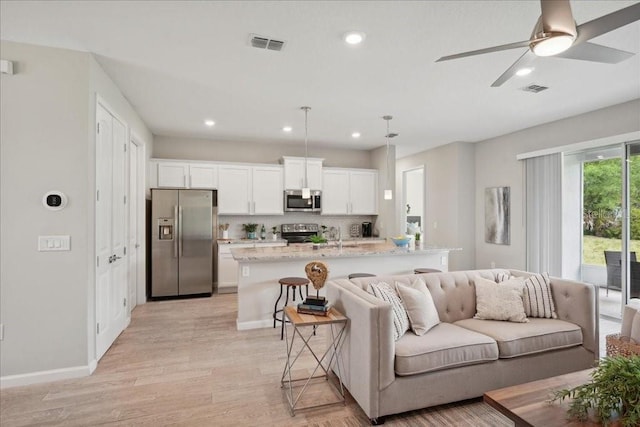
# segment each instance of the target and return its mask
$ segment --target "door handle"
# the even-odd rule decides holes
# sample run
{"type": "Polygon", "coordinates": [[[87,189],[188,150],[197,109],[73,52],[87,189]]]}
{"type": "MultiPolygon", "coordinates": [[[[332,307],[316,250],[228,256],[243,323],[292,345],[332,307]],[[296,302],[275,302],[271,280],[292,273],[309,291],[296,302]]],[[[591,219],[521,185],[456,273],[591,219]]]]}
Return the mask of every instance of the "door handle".
{"type": "MultiPolygon", "coordinates": [[[[175,231],[175,229],[174,228],[173,239],[174,246],[173,251],[173,257],[177,259],[178,253],[178,235],[175,231]]],[[[178,221],[178,206],[174,204],[174,221],[178,221]]],[[[174,226],[176,225],[175,223],[174,226]]]]}
{"type": "Polygon", "coordinates": [[[181,205],[178,209],[178,234],[179,238],[178,245],[178,256],[182,258],[183,252],[183,230],[182,221],[183,213],[182,215],[183,209],[181,205]]]}
{"type": "Polygon", "coordinates": [[[116,255],[112,255],[114,256],[114,262],[117,260],[122,259],[122,257],[116,255]]]}

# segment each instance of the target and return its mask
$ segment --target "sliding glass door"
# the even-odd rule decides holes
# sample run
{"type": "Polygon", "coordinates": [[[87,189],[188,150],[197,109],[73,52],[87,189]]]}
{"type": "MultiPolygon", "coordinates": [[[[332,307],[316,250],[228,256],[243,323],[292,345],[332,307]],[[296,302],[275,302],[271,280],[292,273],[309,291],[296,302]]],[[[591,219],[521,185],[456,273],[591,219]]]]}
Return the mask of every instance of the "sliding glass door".
{"type": "Polygon", "coordinates": [[[622,220],[622,244],[621,271],[623,287],[622,292],[622,305],[627,304],[631,298],[640,298],[640,264],[638,260],[640,249],[640,141],[625,143],[622,167],[622,177],[623,211],[622,220]]]}

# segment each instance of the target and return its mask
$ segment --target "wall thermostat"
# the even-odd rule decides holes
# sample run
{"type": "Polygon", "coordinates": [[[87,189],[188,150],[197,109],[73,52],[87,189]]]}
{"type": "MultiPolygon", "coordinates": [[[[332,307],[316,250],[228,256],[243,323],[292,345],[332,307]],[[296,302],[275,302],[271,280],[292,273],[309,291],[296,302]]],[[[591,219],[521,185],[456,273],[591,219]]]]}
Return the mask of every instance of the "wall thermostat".
{"type": "Polygon", "coordinates": [[[57,211],[63,209],[67,204],[67,198],[65,194],[59,191],[50,191],[43,196],[42,202],[45,208],[53,211],[57,211]]]}

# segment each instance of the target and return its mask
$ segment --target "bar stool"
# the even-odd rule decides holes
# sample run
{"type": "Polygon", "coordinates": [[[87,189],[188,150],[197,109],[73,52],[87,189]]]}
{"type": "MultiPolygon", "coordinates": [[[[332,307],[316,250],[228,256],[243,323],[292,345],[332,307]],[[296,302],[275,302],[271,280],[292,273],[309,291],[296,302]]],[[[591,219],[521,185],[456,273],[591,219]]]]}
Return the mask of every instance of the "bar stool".
{"type": "Polygon", "coordinates": [[[307,297],[308,295],[308,288],[309,280],[301,277],[288,277],[279,279],[280,289],[280,294],[274,306],[273,319],[273,328],[276,328],[276,320],[282,323],[281,332],[281,340],[283,339],[284,333],[284,326],[285,322],[289,322],[284,318],[284,312],[280,318],[276,313],[282,313],[284,308],[289,303],[289,289],[293,288],[293,301],[296,301],[296,287],[299,291],[301,301],[303,301],[302,286],[305,286],[307,297]],[[278,304],[282,296],[285,286],[286,288],[286,298],[282,309],[278,309],[278,304]]]}
{"type": "Polygon", "coordinates": [[[417,268],[415,269],[414,270],[414,274],[435,273],[440,272],[441,272],[441,270],[430,268],[417,268]]]}
{"type": "Polygon", "coordinates": [[[364,273],[352,273],[348,275],[348,279],[358,278],[367,277],[375,277],[375,275],[374,274],[364,273]]]}

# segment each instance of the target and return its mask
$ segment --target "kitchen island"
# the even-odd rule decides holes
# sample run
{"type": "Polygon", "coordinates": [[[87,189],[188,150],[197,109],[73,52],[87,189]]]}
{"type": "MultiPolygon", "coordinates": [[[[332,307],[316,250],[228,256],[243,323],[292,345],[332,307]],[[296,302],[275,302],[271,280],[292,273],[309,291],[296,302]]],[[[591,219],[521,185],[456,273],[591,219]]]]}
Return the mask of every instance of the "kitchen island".
{"type": "MultiPolygon", "coordinates": [[[[340,245],[335,243],[315,249],[310,244],[282,247],[261,247],[232,249],[232,256],[238,263],[238,309],[237,326],[238,330],[261,328],[273,326],[272,312],[280,291],[279,278],[292,276],[305,277],[305,265],[311,261],[323,261],[329,269],[329,279],[346,278],[352,273],[368,273],[380,275],[412,273],[414,268],[423,267],[447,271],[449,252],[457,249],[433,246],[402,248],[396,247],[392,242],[378,243],[359,243],[352,242],[340,245]]],[[[313,287],[309,285],[310,292],[316,293],[313,287]]]]}

